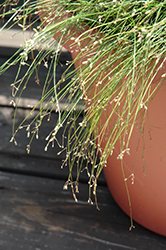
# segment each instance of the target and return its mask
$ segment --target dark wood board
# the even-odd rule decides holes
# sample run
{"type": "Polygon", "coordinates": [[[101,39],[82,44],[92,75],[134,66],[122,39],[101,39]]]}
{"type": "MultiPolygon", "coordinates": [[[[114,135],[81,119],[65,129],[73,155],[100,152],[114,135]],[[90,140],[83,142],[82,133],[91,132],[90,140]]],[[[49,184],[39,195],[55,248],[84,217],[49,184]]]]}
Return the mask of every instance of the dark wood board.
{"type": "Polygon", "coordinates": [[[43,250],[46,249],[53,250],[60,249],[78,249],[82,250],[87,249],[98,249],[102,250],[110,249],[114,250],[127,249],[165,249],[166,245],[166,239],[147,230],[136,224],[136,228],[130,232],[128,230],[129,223],[129,218],[121,211],[112,198],[107,188],[103,187],[98,187],[98,203],[101,211],[98,211],[94,205],[87,204],[87,185],[80,183],[80,192],[78,196],[78,203],[74,202],[70,189],[66,191],[62,191],[63,181],[29,176],[12,174],[1,172],[0,175],[0,249],[10,250],[29,249],[43,250]]]}
{"type": "MultiPolygon", "coordinates": [[[[10,143],[10,139],[12,136],[12,118],[11,120],[12,112],[12,107],[0,107],[0,139],[0,170],[4,170],[9,172],[20,172],[25,174],[32,175],[45,176],[49,178],[54,178],[66,180],[68,176],[68,166],[64,166],[63,170],[61,168],[63,161],[65,158],[65,152],[60,155],[56,154],[61,150],[56,144],[54,148],[50,146],[47,152],[43,151],[46,144],[45,138],[50,132],[53,127],[54,127],[57,120],[57,114],[53,114],[50,122],[45,121],[42,126],[39,133],[39,139],[33,141],[30,154],[28,155],[26,151],[26,146],[30,140],[27,137],[26,129],[19,131],[16,137],[18,145],[17,146],[13,143],[10,143]]],[[[25,116],[26,110],[20,109],[19,113],[19,117],[17,121],[16,128],[25,116]]],[[[88,178],[85,170],[80,176],[80,181],[88,184],[88,178]]],[[[102,185],[106,185],[103,173],[99,179],[99,183],[102,185]]],[[[62,140],[62,136],[63,128],[57,136],[60,143],[62,140]]],[[[74,180],[76,177],[76,166],[73,173],[74,180]]]]}

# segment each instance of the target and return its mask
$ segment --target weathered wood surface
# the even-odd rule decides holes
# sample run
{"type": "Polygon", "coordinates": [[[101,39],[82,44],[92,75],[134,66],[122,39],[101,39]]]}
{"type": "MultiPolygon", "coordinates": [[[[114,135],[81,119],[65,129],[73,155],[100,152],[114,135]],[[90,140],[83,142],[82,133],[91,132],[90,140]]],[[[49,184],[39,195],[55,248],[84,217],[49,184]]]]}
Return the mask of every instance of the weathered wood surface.
{"type": "Polygon", "coordinates": [[[87,204],[87,185],[80,183],[80,193],[78,196],[79,203],[75,203],[71,195],[70,190],[66,191],[62,191],[63,181],[59,180],[12,174],[1,172],[0,179],[0,249],[11,249],[15,250],[24,249],[83,249],[144,249],[165,249],[166,240],[163,237],[156,235],[141,227],[136,224],[136,229],[129,232],[127,228],[129,225],[129,220],[114,202],[107,188],[103,187],[98,187],[98,196],[100,211],[93,206],[87,204]]]}
{"type": "MultiPolygon", "coordinates": [[[[70,250],[77,249],[83,250],[88,249],[100,250],[143,249],[166,249],[166,238],[149,231],[135,223],[136,228],[129,232],[130,220],[117,205],[114,201],[105,183],[104,176],[101,176],[98,187],[98,203],[100,210],[99,212],[94,205],[87,204],[88,196],[88,179],[84,173],[80,180],[78,199],[77,204],[74,200],[70,188],[64,191],[63,186],[67,178],[68,173],[67,168],[61,170],[61,166],[63,154],[57,157],[58,147],[44,151],[45,143],[45,137],[53,127],[57,118],[55,114],[49,123],[45,122],[40,132],[39,141],[34,141],[30,155],[27,155],[25,150],[28,143],[25,130],[21,130],[17,137],[18,147],[9,142],[12,134],[12,123],[13,109],[9,104],[11,96],[11,89],[10,85],[14,78],[15,70],[14,68],[0,77],[0,96],[5,97],[0,99],[0,184],[0,249],[4,250],[39,250],[66,249],[70,250]]],[[[34,100],[40,93],[40,88],[30,84],[29,92],[23,98],[30,98],[30,92],[34,100]]],[[[18,110],[17,125],[27,113],[27,112],[26,105],[18,110]]],[[[59,72],[59,77],[62,73],[62,68],[58,68],[59,72]]],[[[1,62],[6,58],[0,58],[1,62]]],[[[59,134],[59,141],[61,138],[61,134],[59,134]]]]}

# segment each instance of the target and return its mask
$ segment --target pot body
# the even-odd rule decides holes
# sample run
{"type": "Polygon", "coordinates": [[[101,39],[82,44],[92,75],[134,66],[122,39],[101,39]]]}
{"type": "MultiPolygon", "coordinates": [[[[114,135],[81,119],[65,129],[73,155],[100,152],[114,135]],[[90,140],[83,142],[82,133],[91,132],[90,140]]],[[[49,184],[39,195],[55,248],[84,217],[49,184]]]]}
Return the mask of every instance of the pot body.
{"type": "MultiPolygon", "coordinates": [[[[116,160],[119,153],[119,145],[116,143],[113,155],[109,157],[107,166],[104,170],[105,176],[109,189],[115,200],[124,212],[130,216],[130,206],[131,204],[132,216],[133,220],[134,220],[143,226],[159,234],[166,236],[166,84],[163,85],[149,106],[147,115],[145,121],[144,130],[142,134],[135,126],[129,145],[130,151],[130,155],[125,154],[123,160],[116,160]],[[129,197],[127,193],[127,188],[129,192],[129,197]]],[[[164,67],[162,71],[165,71],[165,65],[164,67]]]]}
{"type": "MultiPolygon", "coordinates": [[[[122,161],[117,159],[120,151],[120,147],[118,143],[116,143],[113,154],[108,158],[107,165],[104,169],[105,176],[109,189],[115,200],[124,212],[130,216],[132,210],[132,218],[141,225],[159,234],[166,236],[166,196],[165,192],[166,188],[166,84],[164,81],[164,84],[148,107],[147,115],[145,119],[144,132],[140,134],[140,130],[135,127],[131,137],[129,146],[130,150],[130,155],[125,154],[122,161]]],[[[67,50],[71,52],[73,59],[77,58],[78,55],[83,47],[88,44],[89,38],[80,43],[82,45],[75,45],[74,50],[71,45],[74,42],[69,40],[63,45],[67,50]]],[[[153,81],[152,88],[155,88],[157,83],[161,80],[162,75],[166,73],[166,62],[163,67],[159,72],[153,81]]],[[[103,113],[101,117],[100,128],[104,123],[108,114],[103,113]]],[[[81,60],[75,60],[75,64],[76,68],[81,66],[84,56],[81,60]]],[[[86,26],[82,32],[74,33],[74,37],[77,38],[88,28],[86,26]]],[[[104,149],[106,141],[103,141],[101,145],[104,149]]],[[[39,16],[42,18],[43,11],[39,11],[39,16]]],[[[54,39],[57,39],[59,33],[55,33],[54,39]]],[[[109,126],[107,129],[107,134],[109,131],[109,126]]],[[[60,18],[67,18],[65,16],[60,18]]],[[[111,106],[110,108],[109,107],[111,113],[111,106]]]]}

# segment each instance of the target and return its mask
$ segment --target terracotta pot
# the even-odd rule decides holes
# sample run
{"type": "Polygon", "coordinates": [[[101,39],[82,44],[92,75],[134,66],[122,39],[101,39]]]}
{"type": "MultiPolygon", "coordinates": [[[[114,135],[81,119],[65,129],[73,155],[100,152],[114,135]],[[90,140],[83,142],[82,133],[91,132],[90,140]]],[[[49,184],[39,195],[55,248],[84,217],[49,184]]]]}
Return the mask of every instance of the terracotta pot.
{"type": "MultiPolygon", "coordinates": [[[[103,169],[109,189],[115,200],[125,213],[132,217],[137,222],[147,228],[159,234],[166,236],[166,199],[165,195],[166,185],[166,113],[165,109],[166,105],[166,83],[164,83],[152,102],[148,107],[148,117],[146,117],[145,122],[144,132],[142,136],[140,136],[140,131],[135,127],[134,131],[133,131],[129,146],[130,150],[130,155],[125,154],[123,160],[116,160],[120,151],[118,143],[116,143],[113,155],[108,158],[107,167],[103,169]]],[[[71,52],[73,59],[75,59],[82,48],[89,43],[89,38],[73,48],[71,46],[74,40],[70,40],[64,44],[66,49],[71,52]]],[[[160,80],[162,75],[166,72],[166,62],[163,67],[159,72],[152,83],[152,88],[155,88],[156,84],[160,80]]],[[[75,66],[76,68],[81,65],[82,61],[87,59],[83,57],[79,60],[75,60],[75,66]]],[[[81,31],[73,35],[76,39],[83,33],[81,31]]],[[[101,127],[105,120],[104,112],[102,116],[101,127]]],[[[54,37],[55,39],[60,35],[56,32],[54,37]]],[[[87,30],[86,26],[83,30],[87,30]]],[[[66,16],[62,18],[68,18],[66,16]]],[[[107,134],[109,129],[108,127],[107,134]]]]}
{"type": "MultiPolygon", "coordinates": [[[[165,97],[166,95],[166,84],[161,88],[148,108],[148,117],[146,117],[144,131],[143,135],[140,138],[140,131],[135,127],[134,131],[133,131],[129,146],[130,150],[130,155],[125,154],[123,160],[123,170],[122,167],[122,162],[117,159],[119,152],[119,147],[118,142],[115,146],[114,154],[108,158],[107,166],[104,170],[106,180],[111,193],[115,200],[125,213],[126,213],[130,216],[132,211],[132,218],[141,225],[159,234],[166,236],[166,199],[165,195],[166,185],[166,140],[166,113],[165,109],[166,101],[165,97]],[[125,186],[126,182],[129,193],[129,198],[125,186]]],[[[166,64],[163,69],[163,73],[166,69],[166,64]]]]}

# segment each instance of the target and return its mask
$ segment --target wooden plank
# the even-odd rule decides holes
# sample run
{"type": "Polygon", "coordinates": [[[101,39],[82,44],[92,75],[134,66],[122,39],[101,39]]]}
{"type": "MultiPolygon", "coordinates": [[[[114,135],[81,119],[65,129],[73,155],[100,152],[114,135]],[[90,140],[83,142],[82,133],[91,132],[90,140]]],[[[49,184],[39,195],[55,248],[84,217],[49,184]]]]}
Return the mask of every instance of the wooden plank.
{"type": "MultiPolygon", "coordinates": [[[[31,175],[45,176],[50,178],[54,178],[66,180],[69,172],[68,165],[61,169],[62,164],[65,157],[65,152],[60,155],[56,154],[61,150],[56,144],[54,148],[50,147],[47,152],[43,151],[46,144],[45,138],[49,133],[55,124],[58,116],[54,113],[52,119],[49,123],[45,121],[42,128],[40,131],[38,140],[34,139],[32,146],[31,153],[28,155],[26,151],[26,146],[29,142],[27,135],[26,129],[19,132],[17,137],[16,137],[18,145],[17,146],[13,143],[10,143],[10,139],[12,135],[12,108],[2,107],[0,109],[0,138],[1,136],[0,145],[0,170],[4,170],[9,172],[17,172],[26,174],[31,175]]],[[[88,178],[85,170],[80,176],[80,181],[86,183],[88,182],[88,178]]],[[[25,116],[27,110],[21,110],[20,115],[17,121],[17,126],[25,116]]],[[[99,185],[106,185],[103,173],[99,179],[99,185]]],[[[61,130],[57,137],[60,143],[62,139],[62,134],[63,130],[61,130]]],[[[75,165],[73,172],[73,177],[75,180],[77,170],[75,165]]]]}
{"type": "MultiPolygon", "coordinates": [[[[13,151],[13,147],[9,143],[11,136],[12,119],[14,111],[12,107],[8,109],[5,107],[9,107],[10,102],[12,98],[11,94],[12,90],[11,83],[13,83],[18,67],[15,65],[8,70],[4,74],[0,76],[0,107],[1,105],[0,112],[1,116],[0,117],[0,123],[5,124],[6,122],[7,127],[1,127],[1,135],[4,135],[0,143],[0,149],[3,150],[5,149],[13,151]],[[10,138],[9,136],[10,133],[10,138]]],[[[30,112],[29,106],[34,106],[40,100],[42,89],[47,72],[48,71],[42,65],[39,71],[40,80],[42,78],[40,85],[35,84],[35,76],[33,75],[29,82],[29,85],[21,97],[19,102],[18,107],[23,108],[18,110],[16,119],[16,123],[15,130],[19,124],[26,116],[30,112]]],[[[57,118],[56,113],[51,120],[51,122],[47,123],[44,127],[44,134],[41,133],[42,135],[39,143],[36,143],[34,147],[35,149],[35,153],[41,155],[41,146],[42,148],[42,154],[48,155],[47,153],[44,153],[44,148],[46,144],[45,138],[49,133],[56,125],[57,118]],[[42,143],[40,146],[40,141],[42,143]],[[40,147],[38,149],[38,144],[40,147]]],[[[59,58],[60,64],[57,65],[56,74],[56,81],[58,82],[61,77],[62,73],[65,71],[67,66],[65,65],[66,59],[71,60],[71,56],[69,52],[63,52],[59,58]]],[[[16,149],[14,146],[14,151],[19,150],[19,153],[23,152],[23,148],[25,151],[28,141],[25,134],[25,130],[18,133],[18,139],[23,138],[21,142],[16,149]]],[[[53,149],[49,149],[49,157],[53,157],[58,152],[53,149]],[[51,154],[52,151],[52,156],[50,156],[51,154]]],[[[6,58],[0,58],[0,63],[1,65],[5,62],[6,58]]],[[[22,74],[26,73],[27,67],[23,67],[22,74]]],[[[63,109],[64,103],[59,104],[63,109]]],[[[64,155],[60,156],[60,159],[64,159],[64,155]]],[[[34,117],[33,114],[28,121],[34,117]]],[[[81,108],[82,110],[82,105],[81,108]]],[[[57,138],[60,139],[62,138],[57,138]]]]}
{"type": "MultiPolygon", "coordinates": [[[[23,108],[28,108],[31,106],[36,106],[41,98],[43,86],[44,86],[47,75],[48,70],[44,67],[44,64],[41,64],[39,69],[38,67],[39,84],[36,83],[36,77],[35,73],[33,73],[29,80],[26,88],[20,96],[20,93],[25,83],[25,81],[23,82],[19,92],[18,93],[15,98],[12,97],[13,88],[12,88],[11,84],[13,84],[18,70],[18,65],[14,65],[10,67],[7,71],[0,76],[0,105],[6,106],[10,106],[10,101],[14,99],[14,101],[17,105],[18,107],[23,108]]],[[[60,80],[62,75],[66,70],[68,66],[66,64],[66,60],[70,61],[72,60],[71,55],[69,52],[62,52],[60,55],[59,59],[59,63],[57,64],[56,71],[56,83],[60,80]]],[[[26,73],[28,69],[27,65],[23,66],[22,67],[21,72],[17,83],[16,86],[20,84],[21,77],[26,73]]],[[[64,109],[66,105],[66,100],[67,96],[59,103],[60,109],[64,109]]],[[[80,109],[84,109],[84,104],[83,102],[79,102],[76,107],[79,111],[80,109]]],[[[0,66],[4,64],[7,59],[7,57],[3,57],[5,58],[0,57],[0,66]]],[[[69,80],[67,80],[61,84],[61,88],[57,90],[58,93],[60,89],[62,89],[67,83],[68,85],[69,80]]],[[[50,84],[49,89],[53,88],[53,80],[50,84]]],[[[70,70],[71,73],[74,69],[74,65],[70,70]]],[[[43,106],[48,101],[49,100],[47,100],[43,102],[43,106]]],[[[30,64],[31,64],[31,61],[26,62],[30,64]]],[[[0,54],[2,54],[1,51],[0,49],[0,54]]],[[[52,97],[54,95],[52,92],[52,97]]],[[[40,106],[38,105],[37,109],[40,106]]],[[[3,48],[1,48],[3,52],[3,48]]],[[[54,110],[56,109],[55,107],[54,110]]]]}
{"type": "MultiPolygon", "coordinates": [[[[47,74],[47,70],[42,63],[39,70],[38,68],[38,74],[40,81],[38,85],[36,82],[36,77],[34,72],[28,82],[28,83],[26,88],[20,96],[20,92],[26,82],[22,83],[20,90],[14,99],[12,96],[13,88],[11,85],[14,81],[18,69],[18,65],[15,65],[9,68],[5,73],[0,76],[0,106],[11,106],[12,102],[17,105],[17,108],[27,109],[26,115],[30,112],[30,108],[36,107],[36,110],[39,110],[40,106],[39,102],[41,98],[42,94],[42,90],[44,85],[47,74]]],[[[71,54],[66,51],[60,54],[59,61],[56,68],[56,83],[60,80],[62,75],[67,68],[66,61],[72,61],[71,54]]],[[[60,110],[66,110],[70,104],[67,104],[67,96],[59,102],[59,106],[60,110]]],[[[76,111],[81,111],[85,109],[84,101],[80,101],[75,107],[76,111]]],[[[23,66],[21,72],[19,79],[25,74],[28,69],[28,66],[23,66]]],[[[42,104],[43,108],[47,104],[48,100],[55,94],[52,93],[42,104]]],[[[7,57],[0,57],[0,66],[7,60],[7,57]]],[[[61,85],[61,90],[67,83],[68,85],[69,80],[67,80],[61,85]]],[[[56,106],[52,108],[54,111],[58,110],[56,106]]],[[[50,88],[54,87],[53,86],[53,82],[50,83],[50,88]]],[[[71,73],[74,69],[74,66],[70,70],[71,73]]],[[[31,61],[27,62],[31,64],[31,61]]],[[[0,54],[2,54],[1,51],[0,49],[0,54]]],[[[60,89],[56,91],[58,92],[60,90],[60,89]]],[[[16,86],[17,88],[17,83],[16,86]]]]}
{"type": "MultiPolygon", "coordinates": [[[[57,147],[57,144],[54,149],[50,147],[46,153],[44,150],[46,143],[45,138],[55,126],[58,118],[57,114],[54,113],[51,117],[50,123],[45,121],[39,133],[39,139],[33,141],[31,149],[31,153],[30,157],[26,155],[26,147],[29,143],[27,136],[26,128],[20,131],[19,132],[16,137],[17,142],[17,146],[9,142],[12,136],[12,126],[14,110],[13,106],[8,106],[11,99],[11,84],[18,68],[14,66],[4,74],[0,78],[1,82],[0,87],[0,129],[0,137],[1,135],[0,146],[1,170],[10,171],[23,171],[24,173],[38,175],[44,175],[48,177],[51,175],[55,177],[66,179],[68,175],[68,166],[63,172],[60,168],[62,162],[65,158],[65,151],[60,155],[56,155],[61,149],[57,147]],[[55,167],[55,159],[58,166],[59,167],[55,167]],[[48,168],[47,166],[51,166],[48,168]]],[[[27,116],[30,110],[27,108],[27,104],[34,105],[33,101],[38,102],[41,94],[41,87],[34,83],[34,80],[32,79],[29,86],[23,96],[22,101],[18,106],[24,108],[22,109],[18,108],[17,113],[15,129],[19,126],[20,122],[27,116]]],[[[67,52],[61,54],[60,59],[60,63],[57,68],[57,82],[66,68],[65,64],[66,60],[71,60],[71,55],[67,52]]],[[[82,174],[80,180],[84,182],[88,182],[86,174],[82,174]]],[[[62,139],[62,129],[57,136],[58,141],[61,143],[62,139]]],[[[40,77],[44,79],[47,71],[41,70],[40,77]]],[[[27,124],[35,117],[35,112],[28,120],[27,124]]],[[[105,181],[104,177],[99,179],[101,183],[105,185],[105,181]]],[[[5,58],[0,58],[1,63],[5,62],[5,58]]],[[[81,116],[78,122],[82,120],[81,116]]],[[[74,177],[74,179],[76,175],[76,171],[74,177]]]]}
{"type": "Polygon", "coordinates": [[[78,249],[82,250],[87,249],[102,249],[100,250],[115,249],[164,249],[166,245],[166,238],[155,234],[143,228],[136,224],[136,228],[130,232],[128,231],[129,219],[119,208],[113,200],[107,188],[105,187],[99,187],[98,192],[98,196],[100,211],[87,203],[87,197],[88,191],[86,185],[80,183],[80,192],[78,195],[78,203],[74,202],[70,190],[62,191],[63,181],[53,180],[42,178],[30,177],[22,175],[9,174],[1,172],[0,175],[0,248],[5,250],[34,249],[38,250],[41,249],[62,249],[78,249]]]}
{"type": "MultiPolygon", "coordinates": [[[[0,171],[9,172],[9,173],[26,174],[24,175],[43,177],[54,179],[63,180],[64,182],[67,181],[69,173],[69,167],[68,165],[61,169],[62,161],[57,159],[51,159],[44,157],[39,157],[31,155],[22,155],[18,153],[2,152],[1,150],[0,155],[0,171]]],[[[86,173],[86,171],[85,171],[80,174],[79,183],[85,183],[88,185],[89,178],[86,173]]],[[[106,183],[105,178],[103,172],[99,177],[98,181],[98,185],[106,186],[106,183]]],[[[77,170],[76,165],[73,169],[72,174],[73,180],[76,180],[77,174],[77,170]]]]}
{"type": "MultiPolygon", "coordinates": [[[[18,131],[18,132],[15,137],[17,144],[11,143],[10,142],[12,136],[13,112],[14,111],[12,108],[4,107],[0,107],[0,127],[1,125],[0,134],[1,138],[0,143],[0,151],[2,152],[6,152],[24,154],[26,153],[26,148],[29,143],[30,139],[31,138],[27,138],[27,134],[26,127],[18,131]]],[[[58,155],[56,154],[60,151],[62,151],[62,148],[57,146],[59,145],[55,143],[55,147],[52,148],[52,146],[48,147],[48,151],[44,150],[47,143],[46,138],[57,124],[58,116],[58,114],[54,113],[53,113],[49,122],[45,118],[42,125],[39,131],[39,137],[38,139],[34,138],[31,148],[31,152],[33,156],[46,157],[46,158],[63,160],[65,157],[66,152],[65,151],[58,155]]],[[[27,110],[18,109],[18,113],[16,117],[15,129],[14,131],[18,128],[19,124],[20,124],[27,114],[27,110]]],[[[63,129],[65,128],[66,124],[64,124],[64,125],[57,135],[57,141],[58,141],[60,145],[62,145],[62,141],[63,129]]],[[[29,117],[24,125],[28,125],[34,118],[36,114],[35,114],[29,117]]],[[[82,117],[80,116],[77,121],[78,123],[82,121],[82,117]]],[[[64,144],[65,148],[66,144],[64,144]]],[[[31,131],[33,130],[32,128],[31,131]]]]}
{"type": "Polygon", "coordinates": [[[31,39],[34,34],[34,32],[32,31],[27,31],[29,30],[24,31],[24,34],[20,28],[13,28],[9,30],[5,29],[4,29],[0,31],[0,46],[5,47],[20,48],[20,44],[22,47],[25,43],[25,40],[31,39]]]}

